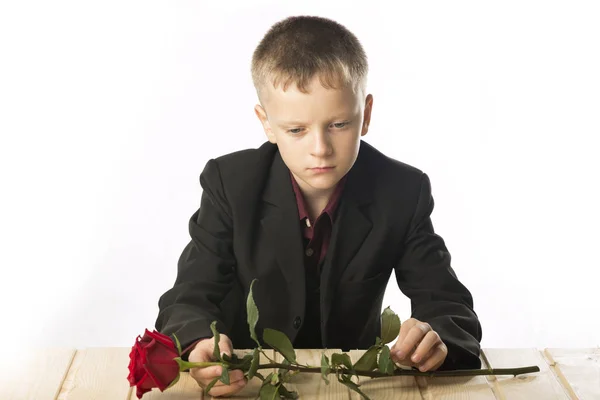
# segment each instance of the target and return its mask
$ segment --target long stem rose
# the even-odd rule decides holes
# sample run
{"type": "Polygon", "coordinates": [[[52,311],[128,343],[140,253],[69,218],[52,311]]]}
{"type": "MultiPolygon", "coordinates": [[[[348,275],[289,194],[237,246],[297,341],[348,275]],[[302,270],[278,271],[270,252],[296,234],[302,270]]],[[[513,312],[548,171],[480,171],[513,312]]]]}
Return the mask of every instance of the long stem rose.
{"type": "Polygon", "coordinates": [[[279,398],[298,399],[298,393],[286,390],[285,384],[293,373],[319,373],[328,384],[328,376],[334,374],[340,382],[361,395],[364,400],[370,398],[360,390],[360,384],[351,380],[352,376],[365,376],[373,378],[396,376],[432,376],[516,375],[539,372],[539,367],[533,366],[518,368],[494,369],[481,369],[423,372],[416,370],[405,370],[395,365],[390,357],[390,350],[387,344],[396,339],[400,328],[400,319],[388,306],[381,315],[382,325],[381,338],[377,337],[374,344],[354,364],[347,353],[333,353],[330,359],[323,353],[320,366],[302,365],[296,359],[296,353],[288,337],[284,333],[265,327],[262,337],[265,343],[283,356],[283,363],[276,363],[268,357],[270,364],[259,364],[260,354],[265,354],[255,329],[260,314],[252,297],[252,285],[247,299],[248,323],[251,336],[258,345],[252,352],[240,358],[234,353],[230,356],[221,353],[218,345],[220,335],[216,328],[216,321],[211,324],[214,340],[214,362],[191,362],[182,360],[181,356],[193,347],[193,344],[182,352],[179,341],[175,334],[171,337],[155,331],[151,332],[146,329],[143,337],[138,336],[130,354],[129,373],[128,380],[131,386],[137,386],[136,396],[141,399],[143,394],[154,388],[164,391],[175,384],[180,379],[180,373],[196,367],[203,368],[216,365],[222,366],[222,376],[215,378],[204,390],[207,394],[219,380],[225,385],[229,385],[229,372],[237,369],[242,370],[247,380],[257,376],[262,382],[259,394],[261,398],[279,398]],[[265,376],[261,375],[258,371],[263,369],[278,370],[265,376]]]}

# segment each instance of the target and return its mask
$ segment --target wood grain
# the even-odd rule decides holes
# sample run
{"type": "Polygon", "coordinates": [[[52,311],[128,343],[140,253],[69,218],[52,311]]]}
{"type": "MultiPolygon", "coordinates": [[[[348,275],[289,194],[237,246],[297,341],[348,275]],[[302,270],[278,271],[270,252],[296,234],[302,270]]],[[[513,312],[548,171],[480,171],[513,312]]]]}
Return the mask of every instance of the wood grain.
{"type": "Polygon", "coordinates": [[[77,351],[59,394],[56,400],[103,400],[107,399],[122,400],[127,400],[130,395],[131,389],[127,380],[130,348],[114,347],[116,348],[88,348],[77,351]]]}
{"type": "MultiPolygon", "coordinates": [[[[476,376],[472,377],[416,377],[416,381],[421,390],[424,399],[462,400],[493,400],[497,398],[493,390],[485,376],[476,376]]],[[[485,365],[482,359],[482,366],[485,365]]]]}
{"type": "MultiPolygon", "coordinates": [[[[482,356],[484,367],[505,368],[535,365],[540,366],[540,372],[513,377],[504,375],[466,378],[457,377],[451,378],[396,377],[372,379],[361,376],[361,389],[374,400],[385,399],[549,399],[600,399],[600,348],[586,349],[546,349],[543,353],[536,349],[484,349],[482,356]]],[[[13,400],[136,400],[134,388],[130,388],[127,379],[130,348],[49,349],[34,349],[28,354],[10,352],[0,360],[0,399],[13,400]]],[[[329,375],[330,385],[326,384],[318,373],[303,373],[294,375],[286,387],[299,393],[302,399],[360,399],[359,395],[338,382],[334,375],[329,375]]],[[[198,400],[203,398],[202,390],[188,372],[184,372],[176,385],[164,392],[155,389],[144,395],[143,400],[198,400]]],[[[297,358],[301,363],[319,367],[322,351],[329,355],[340,350],[297,350],[297,358]]],[[[253,378],[244,389],[229,398],[243,400],[257,399],[261,384],[260,378],[253,378]]],[[[356,350],[348,353],[354,363],[364,351],[356,350]]],[[[281,356],[268,349],[267,355],[279,362],[283,361],[281,356]]],[[[251,350],[235,351],[241,357],[251,350]]],[[[263,375],[268,375],[273,370],[260,370],[263,375]]],[[[261,365],[268,362],[267,358],[261,357],[261,365]]]]}
{"type": "Polygon", "coordinates": [[[584,400],[591,399],[600,399],[600,348],[576,349],[551,349],[545,349],[544,353],[557,377],[561,383],[570,394],[571,398],[584,400]]]}
{"type": "MultiPolygon", "coordinates": [[[[204,397],[202,388],[198,385],[197,381],[190,376],[189,372],[181,372],[179,381],[173,386],[162,392],[156,388],[149,392],[143,395],[142,400],[202,400],[204,397]]],[[[135,387],[130,394],[129,400],[137,400],[135,387]]]]}
{"type": "MultiPolygon", "coordinates": [[[[359,383],[361,384],[360,389],[373,400],[386,400],[390,399],[407,400],[417,400],[424,399],[414,377],[410,376],[399,376],[397,377],[389,377],[372,379],[368,377],[360,377],[359,383]]],[[[365,350],[350,350],[349,354],[353,363],[355,363],[361,357],[365,350]]],[[[350,399],[357,400],[362,399],[358,393],[351,391],[350,399]]]]}
{"type": "Polygon", "coordinates": [[[0,359],[0,399],[31,400],[54,400],[60,391],[63,383],[76,352],[75,348],[47,348],[45,349],[33,349],[29,352],[20,348],[18,352],[3,351],[3,355],[0,359]]]}
{"type": "Polygon", "coordinates": [[[482,357],[485,363],[486,367],[495,368],[509,368],[536,365],[540,368],[540,372],[521,375],[515,377],[503,375],[501,376],[487,376],[487,378],[494,387],[496,395],[499,399],[505,399],[516,400],[521,399],[525,400],[538,399],[548,400],[569,398],[567,394],[552,372],[539,350],[530,348],[524,349],[505,349],[489,348],[483,350],[482,357]]]}

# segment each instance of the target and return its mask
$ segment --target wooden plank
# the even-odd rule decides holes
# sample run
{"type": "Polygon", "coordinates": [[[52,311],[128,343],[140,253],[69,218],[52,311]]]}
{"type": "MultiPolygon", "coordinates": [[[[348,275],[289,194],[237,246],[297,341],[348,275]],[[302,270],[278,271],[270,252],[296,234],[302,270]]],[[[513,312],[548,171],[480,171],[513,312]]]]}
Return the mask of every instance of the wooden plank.
{"type": "MultiPolygon", "coordinates": [[[[472,377],[416,377],[416,381],[420,388],[423,396],[426,399],[461,400],[494,400],[497,398],[488,381],[484,376],[474,376],[472,377]]],[[[482,359],[482,366],[484,364],[482,359]]]]}
{"type": "MultiPolygon", "coordinates": [[[[180,400],[203,400],[203,390],[198,384],[196,380],[191,377],[187,371],[181,373],[179,381],[173,386],[162,392],[159,389],[155,388],[143,395],[142,400],[171,400],[175,399],[180,400]]],[[[128,400],[137,400],[136,389],[133,387],[128,400]]]]}
{"type": "MultiPolygon", "coordinates": [[[[349,398],[349,389],[344,385],[338,382],[334,374],[328,377],[330,383],[326,384],[319,373],[299,373],[292,376],[290,382],[285,384],[286,388],[291,391],[297,391],[301,400],[320,399],[329,400],[333,399],[346,400],[349,398]]],[[[307,349],[298,349],[296,352],[298,362],[305,365],[309,365],[315,367],[320,367],[322,354],[324,353],[330,358],[331,354],[341,352],[341,350],[335,349],[317,349],[313,350],[307,349]]],[[[283,358],[279,353],[275,353],[275,360],[280,363],[283,362],[283,358]]]]}
{"type": "MultiPolygon", "coordinates": [[[[411,376],[399,376],[393,377],[378,378],[360,377],[359,383],[361,384],[360,389],[368,396],[372,399],[383,400],[389,399],[408,400],[420,400],[424,398],[421,393],[420,389],[416,382],[415,378],[411,376]]],[[[349,354],[353,364],[361,357],[365,350],[350,350],[349,354]]],[[[350,398],[354,400],[360,400],[361,396],[354,391],[350,391],[350,398]]]]}
{"type": "Polygon", "coordinates": [[[108,348],[88,348],[77,351],[57,399],[58,400],[102,400],[106,399],[125,400],[129,398],[131,389],[127,380],[130,348],[118,347],[108,348]]]}
{"type": "Polygon", "coordinates": [[[4,355],[0,359],[0,399],[37,400],[54,400],[60,391],[66,375],[76,353],[76,348],[51,348],[33,349],[29,352],[20,347],[18,352],[7,350],[3,351],[4,355]]]}
{"type": "Polygon", "coordinates": [[[503,375],[493,376],[487,376],[487,378],[494,386],[497,397],[501,399],[522,399],[526,400],[535,399],[542,399],[546,400],[559,399],[568,399],[569,397],[550,369],[539,350],[530,348],[516,349],[507,349],[489,348],[483,350],[482,357],[486,366],[492,368],[509,368],[536,365],[540,368],[540,372],[521,375],[515,377],[503,375]]]}
{"type": "Polygon", "coordinates": [[[574,349],[557,349],[552,348],[544,350],[544,354],[548,360],[553,371],[565,389],[573,399],[600,399],[600,348],[574,349]]]}
{"type": "MultiPolygon", "coordinates": [[[[196,380],[191,377],[187,371],[181,373],[179,381],[173,386],[161,393],[159,389],[155,388],[143,395],[142,400],[170,400],[174,399],[181,400],[203,400],[203,393],[202,389],[198,384],[196,380]]],[[[136,389],[133,388],[129,397],[130,400],[137,400],[136,389]]]]}

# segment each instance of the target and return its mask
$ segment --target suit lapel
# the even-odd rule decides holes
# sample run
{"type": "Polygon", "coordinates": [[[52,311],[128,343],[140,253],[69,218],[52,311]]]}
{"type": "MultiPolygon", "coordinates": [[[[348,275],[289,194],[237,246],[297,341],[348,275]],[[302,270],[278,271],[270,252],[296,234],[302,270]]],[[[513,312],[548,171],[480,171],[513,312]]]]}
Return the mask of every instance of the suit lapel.
{"type": "Polygon", "coordinates": [[[280,268],[287,282],[295,287],[299,288],[302,293],[302,299],[304,299],[305,284],[304,265],[302,238],[296,201],[294,194],[288,169],[281,158],[280,153],[276,152],[265,189],[263,193],[263,200],[271,205],[261,220],[261,224],[268,233],[280,268]]]}
{"type": "Polygon", "coordinates": [[[325,259],[321,277],[321,294],[322,298],[321,305],[321,311],[325,321],[330,311],[333,299],[342,274],[359,250],[372,228],[372,224],[365,212],[366,207],[372,200],[372,190],[371,186],[373,179],[369,177],[368,165],[365,160],[365,154],[368,150],[362,140],[358,158],[353,167],[349,172],[339,208],[333,227],[330,246],[325,259]]]}

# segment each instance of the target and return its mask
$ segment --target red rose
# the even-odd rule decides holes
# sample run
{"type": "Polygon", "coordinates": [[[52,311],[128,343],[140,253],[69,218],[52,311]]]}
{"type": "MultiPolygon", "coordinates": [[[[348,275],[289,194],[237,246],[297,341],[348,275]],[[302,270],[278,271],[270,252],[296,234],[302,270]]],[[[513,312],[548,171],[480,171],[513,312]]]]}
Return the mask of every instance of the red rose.
{"type": "Polygon", "coordinates": [[[158,388],[162,393],[179,375],[180,371],[179,364],[173,359],[180,356],[176,346],[170,337],[156,331],[151,332],[146,329],[143,337],[138,336],[129,356],[130,357],[128,381],[130,382],[130,386],[137,386],[136,394],[139,400],[144,394],[154,388],[158,388]]]}

